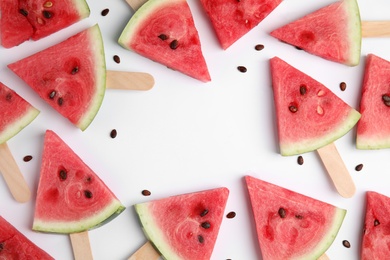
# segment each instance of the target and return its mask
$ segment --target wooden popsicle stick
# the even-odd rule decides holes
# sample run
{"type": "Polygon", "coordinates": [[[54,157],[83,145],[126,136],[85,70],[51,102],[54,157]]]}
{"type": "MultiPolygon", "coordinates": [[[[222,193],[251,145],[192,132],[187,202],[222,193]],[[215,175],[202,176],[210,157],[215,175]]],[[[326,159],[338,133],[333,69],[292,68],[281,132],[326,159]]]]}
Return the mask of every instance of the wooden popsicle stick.
{"type": "Polygon", "coordinates": [[[149,0],[126,0],[127,3],[131,6],[134,11],[138,10],[138,8],[144,4],[144,3],[148,1],[149,0]]]}
{"type": "Polygon", "coordinates": [[[352,178],[349,173],[336,147],[334,143],[332,143],[318,149],[317,151],[321,159],[337,190],[340,195],[346,198],[349,198],[353,196],[356,190],[356,188],[352,178]]]}
{"type": "Polygon", "coordinates": [[[139,72],[116,71],[112,71],[108,70],[106,73],[106,88],[114,89],[133,90],[147,90],[151,89],[154,85],[154,80],[153,76],[147,73],[139,72]]]}
{"type": "Polygon", "coordinates": [[[390,37],[390,21],[362,21],[361,25],[362,27],[362,37],[367,37],[365,38],[372,37],[390,37]]]}
{"type": "Polygon", "coordinates": [[[90,244],[89,239],[88,231],[82,231],[84,232],[75,233],[71,233],[70,236],[73,252],[75,260],[93,260],[92,252],[90,244]]]}
{"type": "Polygon", "coordinates": [[[160,255],[155,249],[149,241],[148,241],[136,251],[133,255],[128,258],[128,260],[156,260],[160,258],[160,255]]]}
{"type": "Polygon", "coordinates": [[[23,203],[29,201],[31,197],[31,193],[29,188],[13,156],[12,155],[7,143],[2,143],[4,144],[0,144],[0,171],[2,174],[12,195],[16,201],[23,203]]]}
{"type": "Polygon", "coordinates": [[[317,259],[318,260],[330,260],[330,258],[325,254],[324,254],[317,259]]]}

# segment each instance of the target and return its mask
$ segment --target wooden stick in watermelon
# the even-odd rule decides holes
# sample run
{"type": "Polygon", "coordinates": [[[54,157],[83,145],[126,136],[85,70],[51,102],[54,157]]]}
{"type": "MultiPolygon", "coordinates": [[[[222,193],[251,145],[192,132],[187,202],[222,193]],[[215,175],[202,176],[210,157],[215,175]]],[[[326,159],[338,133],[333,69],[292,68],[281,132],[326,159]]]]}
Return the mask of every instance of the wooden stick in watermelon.
{"type": "Polygon", "coordinates": [[[128,260],[157,260],[160,258],[160,254],[158,253],[150,242],[147,242],[137,250],[133,255],[128,258],[128,260]]]}
{"type": "Polygon", "coordinates": [[[390,37],[390,21],[362,21],[361,25],[362,27],[362,37],[367,37],[365,38],[374,37],[390,37]]]}
{"type": "Polygon", "coordinates": [[[118,71],[106,70],[106,88],[110,89],[131,90],[150,90],[154,85],[154,80],[153,76],[148,73],[140,72],[136,72],[118,71]]]}
{"type": "Polygon", "coordinates": [[[29,188],[12,154],[6,142],[34,120],[38,116],[39,111],[15,92],[15,91],[0,82],[0,118],[5,119],[0,121],[0,171],[4,178],[13,197],[19,202],[27,202],[31,196],[29,188]]]}
{"type": "Polygon", "coordinates": [[[279,139],[280,153],[284,156],[288,156],[300,154],[317,150],[338,192],[344,197],[352,197],[355,192],[355,185],[336,148],[334,142],[352,129],[360,118],[361,114],[347,104],[325,86],[311,77],[276,56],[270,60],[274,98],[279,139]]]}
{"type": "Polygon", "coordinates": [[[88,235],[88,231],[107,223],[123,212],[125,208],[112,192],[91,168],[88,167],[81,159],[57,134],[50,130],[46,130],[43,148],[42,161],[36,201],[33,225],[32,229],[36,231],[66,234],[70,234],[71,241],[75,258],[77,260],[93,259],[88,235]]]}

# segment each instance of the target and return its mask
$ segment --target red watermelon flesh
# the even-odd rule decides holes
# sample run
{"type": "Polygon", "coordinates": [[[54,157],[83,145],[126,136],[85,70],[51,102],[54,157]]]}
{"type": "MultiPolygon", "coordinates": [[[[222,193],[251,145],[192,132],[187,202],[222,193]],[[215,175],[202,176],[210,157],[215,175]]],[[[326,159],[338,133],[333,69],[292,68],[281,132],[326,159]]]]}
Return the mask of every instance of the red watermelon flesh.
{"type": "Polygon", "coordinates": [[[299,19],[283,26],[271,32],[272,36],[286,43],[293,45],[310,53],[326,59],[351,66],[359,64],[361,48],[361,25],[359,9],[356,0],[341,0],[322,8],[299,19]]]}
{"type": "Polygon", "coordinates": [[[356,144],[358,149],[381,149],[390,147],[390,72],[390,62],[373,54],[368,54],[366,60],[365,69],[363,82],[362,93],[360,104],[360,112],[362,116],[357,125],[357,135],[356,144]]]}
{"type": "Polygon", "coordinates": [[[245,176],[246,183],[248,190],[253,213],[255,221],[257,234],[262,256],[264,260],[287,259],[318,259],[330,247],[334,240],[345,217],[346,211],[326,203],[250,176],[245,176]]]}
{"type": "Polygon", "coordinates": [[[85,0],[19,0],[19,9],[24,11],[29,22],[34,28],[34,33],[31,39],[36,40],[40,39],[69,26],[89,16],[90,12],[88,5],[85,0]]]}
{"type": "Polygon", "coordinates": [[[96,174],[93,170],[89,168],[71,148],[56,134],[50,130],[46,130],[39,183],[37,192],[36,205],[33,226],[33,230],[46,232],[65,233],[74,233],[92,229],[101,226],[119,215],[125,208],[112,192],[96,174]]]}
{"type": "Polygon", "coordinates": [[[364,226],[362,243],[361,250],[361,260],[374,260],[387,259],[390,254],[390,250],[389,246],[390,242],[390,223],[389,219],[390,209],[389,207],[390,203],[390,198],[382,194],[372,191],[366,191],[366,209],[364,226]]]}
{"type": "Polygon", "coordinates": [[[228,188],[217,188],[215,189],[202,191],[174,196],[144,203],[136,204],[135,208],[141,222],[145,234],[155,247],[162,254],[165,259],[210,260],[218,234],[222,220],[229,192],[228,188]]]}
{"type": "Polygon", "coordinates": [[[96,25],[73,36],[62,42],[16,62],[8,65],[11,70],[21,78],[33,89],[48,103],[56,110],[78,127],[83,130],[88,127],[95,117],[101,105],[105,93],[106,79],[106,72],[104,50],[103,43],[99,27],[96,25]]]}
{"type": "Polygon", "coordinates": [[[19,0],[0,0],[0,13],[1,11],[0,20],[0,33],[1,45],[6,48],[10,48],[18,45],[30,39],[33,34],[33,28],[24,15],[20,11],[19,4],[19,0]]]}
{"type": "Polygon", "coordinates": [[[0,144],[5,142],[18,133],[35,119],[39,113],[39,111],[10,88],[0,82],[0,144]]]}
{"type": "Polygon", "coordinates": [[[223,49],[226,49],[256,26],[272,12],[283,0],[247,0],[243,1],[231,0],[228,1],[224,0],[201,0],[202,5],[210,19],[216,33],[219,41],[223,49]]]}
{"type": "Polygon", "coordinates": [[[202,53],[200,41],[189,6],[185,0],[149,0],[137,10],[128,23],[122,33],[118,41],[120,45],[141,55],[201,81],[206,82],[211,80],[205,60],[202,53]]]}
{"type": "Polygon", "coordinates": [[[360,113],[347,104],[324,85],[277,57],[273,57],[270,61],[272,77],[272,83],[274,96],[280,151],[282,155],[293,155],[313,151],[328,144],[333,142],[344,135],[351,130],[360,118],[360,113]]]}
{"type": "Polygon", "coordinates": [[[19,259],[24,260],[34,260],[38,259],[40,260],[55,259],[52,257],[26,237],[11,224],[2,217],[0,215],[0,259],[6,259],[15,260],[19,259]]]}

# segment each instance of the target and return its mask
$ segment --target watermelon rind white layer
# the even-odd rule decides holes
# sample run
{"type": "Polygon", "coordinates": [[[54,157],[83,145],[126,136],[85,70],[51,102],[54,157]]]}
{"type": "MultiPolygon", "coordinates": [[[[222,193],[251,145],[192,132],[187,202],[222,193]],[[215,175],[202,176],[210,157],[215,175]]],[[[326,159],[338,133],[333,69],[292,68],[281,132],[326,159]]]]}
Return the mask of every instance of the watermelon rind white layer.
{"type": "Polygon", "coordinates": [[[320,136],[316,138],[301,140],[295,143],[288,143],[284,142],[280,143],[280,152],[282,156],[289,156],[296,155],[313,151],[332,143],[346,134],[354,127],[362,115],[352,107],[345,119],[335,130],[324,136],[320,136]]]}
{"type": "Polygon", "coordinates": [[[350,45],[350,58],[347,62],[347,65],[354,66],[358,65],[360,61],[361,51],[361,43],[362,37],[361,22],[360,13],[358,4],[356,0],[345,0],[344,3],[348,18],[348,28],[350,45]]]}
{"type": "Polygon", "coordinates": [[[95,26],[91,27],[89,35],[91,44],[90,45],[91,49],[91,53],[95,53],[93,62],[95,66],[96,91],[91,99],[92,100],[87,111],[79,120],[76,125],[83,131],[89,126],[94,119],[102,104],[106,89],[106,68],[104,47],[103,40],[99,26],[96,24],[95,26]]]}
{"type": "Polygon", "coordinates": [[[81,232],[97,228],[109,222],[115,218],[125,210],[125,208],[120,201],[115,199],[108,205],[103,209],[90,217],[76,221],[54,221],[47,221],[43,219],[34,218],[33,226],[32,229],[36,231],[51,233],[62,233],[66,234],[75,233],[81,232]]]}
{"type": "Polygon", "coordinates": [[[335,239],[344,220],[345,216],[347,212],[346,210],[340,208],[336,208],[334,213],[333,222],[328,231],[329,232],[324,235],[322,240],[318,242],[317,246],[306,255],[299,256],[296,260],[308,260],[319,259],[322,255],[326,254],[325,253],[333,243],[335,239]]]}
{"type": "Polygon", "coordinates": [[[132,50],[128,43],[133,41],[132,37],[138,35],[135,32],[139,24],[143,24],[144,20],[148,19],[149,15],[153,13],[158,11],[158,9],[162,9],[166,5],[174,5],[174,3],[178,3],[185,2],[185,0],[171,0],[167,1],[155,0],[149,0],[138,9],[131,18],[118,39],[118,43],[123,47],[127,49],[132,50]]]}
{"type": "Polygon", "coordinates": [[[81,19],[83,19],[89,17],[90,13],[90,9],[86,1],[84,0],[73,0],[73,3],[76,8],[77,9],[81,19]]]}
{"type": "Polygon", "coordinates": [[[38,115],[41,112],[34,107],[32,105],[29,110],[24,113],[20,118],[11,124],[6,127],[0,134],[0,144],[3,144],[18,133],[34,120],[38,115]]]}
{"type": "Polygon", "coordinates": [[[181,260],[182,258],[175,253],[167,243],[163,233],[156,223],[149,209],[150,203],[142,203],[134,205],[136,211],[140,220],[144,233],[149,241],[151,242],[155,249],[161,253],[163,259],[172,260],[181,260]]]}

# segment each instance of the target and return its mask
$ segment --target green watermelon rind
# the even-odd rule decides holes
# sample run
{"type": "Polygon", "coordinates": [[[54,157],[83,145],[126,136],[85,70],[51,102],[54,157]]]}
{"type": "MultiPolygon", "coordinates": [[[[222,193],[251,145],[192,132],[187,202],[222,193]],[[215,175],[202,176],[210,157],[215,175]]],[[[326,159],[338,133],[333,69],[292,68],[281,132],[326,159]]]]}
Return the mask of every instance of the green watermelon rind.
{"type": "Polygon", "coordinates": [[[346,6],[345,10],[346,10],[349,19],[348,28],[350,45],[351,47],[349,60],[346,61],[346,65],[352,66],[356,66],[360,63],[361,49],[362,34],[361,25],[361,21],[360,12],[358,4],[356,0],[346,0],[345,2],[346,6]]]}
{"type": "Polygon", "coordinates": [[[14,122],[6,127],[2,132],[0,136],[0,144],[3,144],[17,134],[33,121],[38,115],[40,112],[39,110],[32,106],[31,106],[28,111],[25,112],[24,115],[14,122]]]}
{"type": "Polygon", "coordinates": [[[165,253],[162,255],[163,259],[176,260],[181,260],[181,257],[174,252],[169,245],[163,242],[159,244],[154,243],[153,241],[166,241],[165,237],[163,233],[156,223],[149,209],[149,204],[147,201],[146,203],[142,203],[134,205],[134,207],[141,223],[142,228],[146,237],[151,243],[156,250],[162,254],[163,251],[165,253]]]}
{"type": "Polygon", "coordinates": [[[127,24],[119,37],[118,42],[123,48],[133,51],[127,43],[133,41],[133,37],[137,36],[135,32],[140,24],[143,24],[144,21],[148,19],[149,15],[152,14],[158,10],[164,8],[165,5],[170,5],[176,2],[183,2],[183,0],[175,0],[165,1],[165,4],[161,1],[156,1],[150,0],[145,3],[136,11],[127,24]]]}
{"type": "Polygon", "coordinates": [[[36,231],[48,233],[62,233],[66,234],[75,233],[91,230],[99,227],[109,222],[121,214],[125,210],[125,206],[123,206],[119,200],[115,199],[113,201],[98,213],[91,217],[86,218],[79,221],[46,221],[35,218],[34,220],[32,229],[36,231]]]}
{"type": "Polygon", "coordinates": [[[80,118],[76,125],[78,127],[83,131],[90,125],[96,116],[100,108],[103,101],[106,90],[106,65],[105,58],[104,45],[102,35],[99,27],[97,24],[91,28],[90,38],[92,44],[90,45],[92,49],[91,53],[95,54],[94,56],[96,87],[96,91],[94,95],[91,99],[92,101],[89,107],[84,116],[80,118]]]}
{"type": "Polygon", "coordinates": [[[90,9],[86,1],[85,0],[83,1],[77,0],[73,0],[73,4],[76,6],[76,10],[77,9],[81,19],[83,19],[89,17],[90,13],[90,9]]]}
{"type": "Polygon", "coordinates": [[[299,140],[299,142],[292,142],[290,143],[280,142],[280,152],[282,156],[289,156],[296,155],[313,151],[325,146],[336,141],[338,139],[345,135],[356,125],[362,115],[355,109],[351,108],[348,114],[344,120],[328,134],[319,138],[314,138],[303,140],[299,140]]]}

